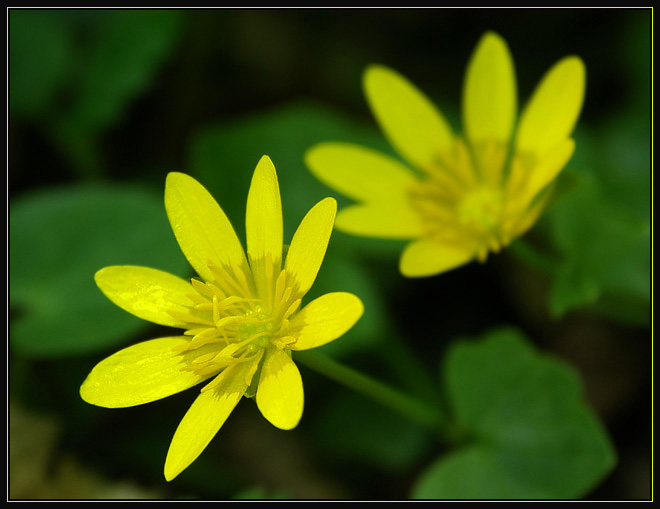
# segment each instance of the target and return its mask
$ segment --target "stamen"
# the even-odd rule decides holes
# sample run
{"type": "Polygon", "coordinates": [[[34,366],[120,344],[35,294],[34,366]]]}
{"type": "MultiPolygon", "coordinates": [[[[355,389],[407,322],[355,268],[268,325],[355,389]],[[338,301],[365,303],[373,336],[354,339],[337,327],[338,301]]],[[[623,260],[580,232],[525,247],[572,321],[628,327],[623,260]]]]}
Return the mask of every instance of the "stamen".
{"type": "Polygon", "coordinates": [[[252,295],[251,286],[246,277],[245,272],[232,261],[231,267],[233,273],[234,279],[240,286],[240,290],[239,294],[246,296],[252,295]]]}
{"type": "Polygon", "coordinates": [[[204,282],[194,279],[190,282],[197,293],[189,296],[191,304],[187,311],[172,311],[170,315],[190,326],[183,334],[189,340],[172,349],[186,359],[181,369],[205,378],[217,374],[213,380],[202,388],[202,392],[218,388],[227,378],[226,371],[235,369],[240,364],[251,362],[244,373],[248,387],[258,370],[265,351],[272,346],[282,349],[293,343],[296,338],[285,335],[289,325],[289,318],[300,309],[301,301],[297,296],[294,280],[267,255],[263,264],[259,264],[260,274],[247,273],[234,263],[229,266],[219,267],[207,262],[215,280],[204,282]],[[199,354],[193,359],[188,358],[195,353],[199,354]],[[255,294],[255,283],[260,293],[255,294]]]}
{"type": "Polygon", "coordinates": [[[196,324],[212,326],[215,324],[211,321],[207,320],[198,316],[195,316],[189,313],[182,312],[174,310],[167,310],[168,314],[174,318],[183,322],[190,324],[196,324]]]}
{"type": "Polygon", "coordinates": [[[200,356],[196,358],[191,362],[194,364],[204,364],[218,356],[220,354],[217,352],[211,352],[200,356]]]}
{"type": "Polygon", "coordinates": [[[217,266],[210,260],[206,263],[216,278],[216,282],[222,286],[224,290],[227,290],[224,295],[237,295],[245,297],[250,296],[252,293],[248,282],[244,272],[232,261],[230,266],[221,268],[217,266]]]}
{"type": "Polygon", "coordinates": [[[193,278],[191,279],[191,283],[195,290],[205,297],[212,298],[214,294],[213,290],[209,287],[207,283],[204,283],[193,278]]]}
{"type": "Polygon", "coordinates": [[[192,305],[196,305],[208,302],[208,298],[198,293],[194,294],[186,294],[186,297],[194,304],[192,305]]]}
{"type": "Polygon", "coordinates": [[[212,311],[213,309],[213,304],[207,300],[204,300],[204,302],[197,304],[193,306],[193,309],[203,311],[212,311]]]}
{"type": "Polygon", "coordinates": [[[213,317],[213,321],[217,324],[220,319],[220,314],[221,308],[220,308],[218,300],[216,296],[213,297],[212,305],[213,317]]]}
{"type": "Polygon", "coordinates": [[[428,178],[414,184],[409,191],[411,204],[419,215],[425,236],[445,244],[455,242],[461,245],[472,245],[477,246],[475,253],[478,259],[485,260],[490,251],[497,252],[505,245],[511,237],[509,223],[505,218],[507,202],[505,198],[502,179],[507,152],[505,147],[493,142],[486,142],[474,148],[472,154],[463,140],[458,139],[451,154],[438,163],[437,171],[428,172],[428,178]]]}
{"type": "Polygon", "coordinates": [[[194,336],[208,329],[209,328],[205,327],[203,328],[199,328],[186,330],[183,335],[187,335],[194,336]]]}
{"type": "Polygon", "coordinates": [[[279,274],[275,284],[274,295],[274,301],[279,303],[283,301],[282,297],[286,286],[286,271],[282,270],[279,274]]]}
{"type": "Polygon", "coordinates": [[[196,349],[211,343],[218,342],[223,342],[227,340],[223,337],[218,335],[218,331],[213,328],[208,328],[194,336],[189,344],[189,350],[196,349]]]}
{"type": "Polygon", "coordinates": [[[288,320],[289,317],[299,309],[301,303],[301,299],[297,299],[291,304],[284,314],[283,317],[284,320],[288,320]]]}
{"type": "Polygon", "coordinates": [[[238,315],[229,315],[218,320],[214,325],[218,330],[225,328],[229,325],[238,322],[245,321],[246,317],[238,315]]]}
{"type": "Polygon", "coordinates": [[[282,336],[273,341],[273,344],[277,347],[281,349],[288,347],[294,343],[296,342],[297,338],[293,336],[282,336]]]}

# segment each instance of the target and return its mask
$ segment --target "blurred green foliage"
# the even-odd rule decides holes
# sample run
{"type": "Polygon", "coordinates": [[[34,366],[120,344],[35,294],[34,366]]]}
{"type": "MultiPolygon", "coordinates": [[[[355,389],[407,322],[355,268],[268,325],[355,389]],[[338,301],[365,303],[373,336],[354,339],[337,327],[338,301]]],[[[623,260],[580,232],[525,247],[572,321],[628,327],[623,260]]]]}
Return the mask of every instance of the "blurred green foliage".
{"type": "Polygon", "coordinates": [[[69,161],[73,172],[96,175],[106,171],[99,150],[100,136],[123,119],[123,114],[130,101],[147,89],[157,70],[171,53],[180,33],[182,17],[179,12],[152,10],[138,11],[116,10],[112,11],[94,10],[23,10],[10,12],[10,60],[12,64],[9,76],[11,114],[34,120],[54,138],[57,147],[69,161]]]}
{"type": "Polygon", "coordinates": [[[464,438],[462,444],[452,452],[434,462],[422,475],[413,492],[415,499],[503,499],[574,499],[593,488],[615,464],[615,455],[607,435],[597,418],[585,407],[582,390],[577,373],[558,360],[535,352],[526,339],[515,329],[504,329],[491,332],[479,340],[457,342],[445,356],[443,377],[451,410],[464,438]]]}
{"type": "Polygon", "coordinates": [[[139,187],[109,185],[104,187],[84,185],[31,193],[13,203],[9,224],[11,235],[9,255],[12,262],[9,267],[11,302],[15,315],[12,320],[12,348],[22,355],[40,357],[71,355],[100,351],[126,342],[147,327],[147,323],[111,306],[94,283],[94,273],[107,265],[141,265],[157,267],[181,275],[187,275],[187,262],[180,253],[163,212],[162,202],[152,192],[139,187]]]}
{"type": "MultiPolygon", "coordinates": [[[[85,498],[125,492],[98,487],[126,478],[145,487],[144,497],[183,498],[370,498],[577,497],[644,498],[650,489],[647,480],[631,486],[629,475],[647,461],[651,298],[650,227],[650,11],[641,9],[468,9],[201,9],[9,9],[9,395],[13,403],[57,421],[60,433],[43,446],[58,468],[63,451],[81,465],[53,478],[43,468],[30,485],[9,484],[11,498],[85,498]],[[349,334],[323,348],[324,352],[437,405],[444,395],[450,413],[470,441],[450,450],[402,418],[303,369],[307,410],[298,431],[283,433],[262,422],[250,404],[243,405],[204,454],[175,483],[166,485],[160,474],[170,438],[195,394],[185,394],[143,407],[113,411],[89,407],[78,398],[78,386],[96,362],[123,345],[163,333],[113,306],[94,285],[93,272],[108,264],[140,264],[187,276],[189,269],[170,231],[161,198],[167,171],[189,172],[213,193],[243,239],[245,202],[252,172],[261,155],[268,154],[277,168],[283,203],[286,242],[310,206],[331,193],[308,173],[303,163],[304,150],[323,140],[345,141],[391,151],[370,115],[361,91],[360,75],[367,63],[380,62],[399,70],[432,96],[451,120],[456,118],[465,63],[481,33],[491,29],[500,32],[512,47],[523,102],[545,69],[563,55],[575,52],[584,58],[588,72],[587,102],[576,133],[577,152],[568,169],[576,175],[576,186],[561,197],[525,241],[537,258],[515,257],[516,251],[426,281],[404,280],[395,269],[401,243],[355,238],[335,231],[319,279],[307,298],[337,290],[354,292],[365,302],[365,316],[349,334]],[[606,422],[621,462],[611,475],[615,455],[592,409],[594,380],[580,361],[610,356],[599,368],[631,391],[609,396],[606,422]],[[580,337],[591,334],[596,320],[621,347],[610,351],[603,336],[590,337],[590,350],[573,357],[561,346],[575,326],[580,337]],[[529,332],[529,340],[514,332],[488,332],[512,321],[529,332]],[[629,380],[611,366],[641,366],[629,380]],[[79,470],[97,470],[102,481],[90,482],[79,470]],[[453,338],[483,334],[482,340],[453,344],[453,338]],[[534,350],[559,350],[553,359],[534,350]],[[434,374],[443,358],[443,379],[434,374]],[[542,259],[539,271],[528,259],[542,259]],[[586,396],[577,379],[586,378],[586,396]]],[[[30,455],[11,456],[11,472],[19,464],[29,471],[30,455]]]]}
{"type": "Polygon", "coordinates": [[[561,315],[571,309],[592,305],[594,309],[616,319],[644,324],[650,324],[651,276],[651,263],[650,242],[651,233],[650,214],[645,215],[637,214],[620,199],[620,193],[606,193],[592,175],[584,175],[577,189],[550,214],[552,239],[562,258],[556,273],[550,304],[553,314],[561,315]]]}

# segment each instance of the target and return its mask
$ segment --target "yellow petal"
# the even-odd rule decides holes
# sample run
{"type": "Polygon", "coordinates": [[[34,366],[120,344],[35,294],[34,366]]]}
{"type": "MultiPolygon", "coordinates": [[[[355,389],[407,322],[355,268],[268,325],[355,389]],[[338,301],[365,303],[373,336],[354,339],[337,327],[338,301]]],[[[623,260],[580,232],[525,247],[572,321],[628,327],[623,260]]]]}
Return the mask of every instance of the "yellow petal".
{"type": "Polygon", "coordinates": [[[185,337],[167,337],[147,341],[128,347],[110,356],[95,366],[81,386],[80,393],[82,399],[91,404],[109,408],[120,408],[138,405],[161,399],[189,388],[204,380],[208,376],[200,376],[188,371],[182,371],[182,367],[192,360],[194,353],[177,354],[174,350],[190,341],[185,337]]]}
{"type": "Polygon", "coordinates": [[[336,292],[323,295],[309,303],[299,312],[293,318],[286,333],[296,338],[296,342],[288,348],[294,350],[305,350],[321,346],[340,337],[353,327],[363,314],[364,308],[360,299],[353,294],[341,292],[336,292]]]}
{"type": "Polygon", "coordinates": [[[517,137],[516,153],[524,157],[539,158],[570,135],[578,118],[583,103],[585,88],[586,72],[582,60],[577,57],[566,57],[550,69],[537,88],[522,114],[517,137]]]}
{"type": "Polygon", "coordinates": [[[314,206],[303,219],[293,237],[285,262],[285,270],[294,277],[300,293],[305,294],[312,285],[317,275],[324,257],[333,227],[336,213],[336,201],[332,198],[326,198],[314,206]]]}
{"type": "Polygon", "coordinates": [[[376,151],[347,143],[323,143],[315,146],[306,153],[306,162],[311,171],[317,178],[330,187],[353,199],[367,204],[352,206],[339,213],[336,226],[341,230],[359,235],[393,238],[413,238],[419,235],[421,231],[418,214],[411,206],[409,194],[411,186],[417,181],[417,177],[406,167],[394,159],[376,151]]]}
{"type": "Polygon", "coordinates": [[[230,222],[218,204],[203,186],[191,177],[181,173],[171,173],[167,176],[165,195],[165,205],[170,222],[180,247],[192,266],[203,279],[211,281],[215,278],[208,266],[209,260],[217,266],[229,266],[233,264],[244,270],[247,265],[244,252],[240,242],[230,222]]]}
{"type": "Polygon", "coordinates": [[[482,143],[493,139],[507,145],[511,137],[517,109],[515,72],[511,56],[506,43],[499,35],[489,32],[483,36],[469,63],[465,81],[463,103],[463,120],[467,136],[475,149],[482,143]]]}
{"type": "Polygon", "coordinates": [[[401,197],[407,198],[407,189],[417,181],[416,176],[405,166],[393,158],[379,152],[366,148],[346,143],[321,143],[308,150],[305,156],[305,161],[312,173],[325,184],[355,201],[389,203],[393,198],[400,202],[401,197]]]}
{"type": "Polygon", "coordinates": [[[277,272],[279,272],[282,252],[282,239],[283,233],[281,199],[277,177],[274,165],[268,156],[263,156],[259,162],[253,175],[247,201],[246,218],[247,252],[252,266],[256,260],[263,260],[268,256],[276,265],[277,272]]]}
{"type": "Polygon", "coordinates": [[[465,264],[475,257],[475,248],[469,245],[449,244],[442,244],[436,241],[428,239],[423,239],[414,242],[405,247],[400,260],[400,270],[403,275],[407,277],[424,277],[439,274],[465,264]]]}
{"type": "Polygon", "coordinates": [[[540,193],[527,209],[518,217],[518,221],[511,228],[511,238],[513,239],[523,235],[532,227],[549,204],[553,194],[552,191],[552,187],[549,187],[540,193]]]}
{"type": "Polygon", "coordinates": [[[515,199],[520,199],[523,203],[525,207],[547,186],[554,181],[560,172],[569,161],[574,151],[575,145],[573,139],[563,139],[558,145],[551,150],[547,152],[529,172],[528,180],[524,184],[522,192],[517,195],[515,199]]]}
{"type": "Polygon", "coordinates": [[[427,170],[436,166],[438,158],[451,148],[453,135],[448,123],[440,112],[426,96],[402,75],[384,66],[372,65],[366,71],[364,77],[364,87],[370,107],[386,136],[395,149],[407,160],[420,169],[427,170]]]}
{"type": "Polygon", "coordinates": [[[165,479],[171,481],[193,462],[203,451],[222,426],[246,391],[245,373],[250,366],[249,362],[230,367],[219,375],[223,380],[212,389],[201,393],[193,403],[178,426],[169,448],[164,469],[165,479]]]}
{"type": "Polygon", "coordinates": [[[422,232],[419,214],[408,205],[393,203],[389,205],[381,204],[352,205],[341,210],[337,215],[336,226],[338,230],[356,235],[380,238],[403,239],[410,239],[418,237],[422,232]]]}
{"type": "Polygon", "coordinates": [[[256,395],[256,403],[263,416],[276,427],[286,430],[296,427],[302,416],[304,401],[302,379],[297,367],[291,358],[286,352],[272,346],[266,353],[261,372],[256,395]]]}
{"type": "Polygon", "coordinates": [[[182,313],[189,312],[189,308],[192,303],[187,295],[196,293],[190,283],[169,273],[155,269],[137,266],[111,266],[100,270],[95,275],[95,281],[104,294],[114,303],[121,308],[138,317],[161,325],[186,328],[185,323],[172,317],[170,311],[182,313]]]}
{"type": "Polygon", "coordinates": [[[366,203],[349,207],[340,212],[337,219],[337,227],[341,230],[359,235],[392,238],[416,238],[421,232],[418,214],[411,206],[409,192],[418,179],[407,167],[390,157],[373,150],[346,143],[323,143],[315,146],[306,153],[306,162],[312,173],[320,180],[330,187],[355,200],[366,203]]]}

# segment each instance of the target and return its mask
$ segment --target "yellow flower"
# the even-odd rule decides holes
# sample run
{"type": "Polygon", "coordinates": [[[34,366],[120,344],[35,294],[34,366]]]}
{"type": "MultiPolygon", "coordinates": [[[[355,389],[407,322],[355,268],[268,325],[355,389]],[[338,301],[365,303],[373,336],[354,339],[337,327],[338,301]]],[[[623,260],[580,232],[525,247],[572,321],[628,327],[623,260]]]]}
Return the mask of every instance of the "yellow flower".
{"type": "Polygon", "coordinates": [[[372,111],[390,143],[414,171],[398,160],[376,151],[345,143],[321,143],[306,153],[306,161],[313,174],[326,184],[358,202],[338,212],[337,229],[357,235],[412,240],[403,251],[400,261],[400,272],[409,277],[429,276],[452,269],[475,259],[484,262],[489,252],[497,252],[531,227],[548,204],[555,179],[573,154],[574,142],[570,137],[582,106],[585,86],[585,69],[581,60],[574,56],[564,58],[549,70],[535,91],[517,123],[517,92],[513,64],[506,42],[495,33],[485,33],[468,64],[463,91],[462,118],[464,129],[462,137],[455,135],[444,117],[423,94],[401,75],[383,66],[370,66],[364,74],[364,88],[372,111]]]}
{"type": "Polygon", "coordinates": [[[173,479],[198,457],[223,424],[242,396],[254,397],[261,414],[275,426],[282,429],[292,429],[298,424],[303,412],[303,389],[301,376],[291,357],[291,350],[305,350],[323,345],[341,336],[353,326],[363,313],[363,305],[355,295],[340,292],[326,294],[301,307],[301,300],[313,284],[325,254],[335,219],[336,203],[331,197],[322,200],[308,212],[296,232],[285,258],[283,253],[281,201],[275,167],[265,155],[256,166],[248,196],[246,214],[247,257],[228,219],[211,195],[195,179],[180,173],[170,173],[166,180],[165,203],[168,217],[180,247],[200,278],[187,281],[163,271],[139,266],[113,266],[102,269],[96,275],[96,283],[109,299],[128,312],[157,324],[185,329],[184,334],[146,341],[119,351],[95,366],[80,388],[81,398],[92,404],[112,408],[140,405],[169,396],[209,379],[176,430],[167,455],[164,470],[167,481],[173,479]]]}

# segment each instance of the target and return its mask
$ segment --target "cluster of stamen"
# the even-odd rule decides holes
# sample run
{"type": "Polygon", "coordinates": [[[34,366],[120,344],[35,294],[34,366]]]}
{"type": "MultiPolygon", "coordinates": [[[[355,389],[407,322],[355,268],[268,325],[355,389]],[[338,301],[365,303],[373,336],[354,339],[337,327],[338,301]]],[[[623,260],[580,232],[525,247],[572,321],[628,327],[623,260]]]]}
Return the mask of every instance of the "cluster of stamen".
{"type": "MultiPolygon", "coordinates": [[[[206,377],[212,376],[231,366],[241,363],[254,361],[249,375],[250,379],[256,370],[265,350],[272,345],[283,348],[295,340],[286,334],[290,316],[299,309],[301,299],[296,297],[294,286],[287,281],[287,273],[283,269],[271,287],[272,293],[268,295],[260,295],[251,272],[235,266],[219,268],[208,264],[216,279],[204,282],[192,278],[192,285],[196,293],[189,295],[191,305],[187,313],[171,312],[172,316],[188,325],[184,335],[190,339],[176,349],[177,353],[188,355],[192,353],[191,360],[182,364],[182,369],[206,377]]],[[[212,382],[201,390],[207,390],[215,386],[212,382]]]]}
{"type": "Polygon", "coordinates": [[[500,172],[495,179],[491,167],[504,164],[500,152],[490,150],[481,152],[481,161],[477,162],[474,156],[468,150],[464,142],[459,139],[456,143],[454,151],[437,160],[432,168],[426,168],[427,177],[417,182],[408,192],[413,206],[418,213],[424,229],[424,235],[445,245],[453,243],[463,246],[467,244],[474,246],[475,254],[481,261],[485,260],[489,251],[496,252],[510,241],[505,231],[504,224],[505,203],[500,172]]]}

